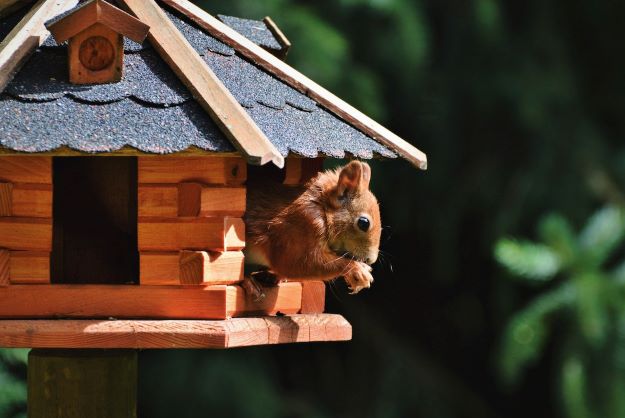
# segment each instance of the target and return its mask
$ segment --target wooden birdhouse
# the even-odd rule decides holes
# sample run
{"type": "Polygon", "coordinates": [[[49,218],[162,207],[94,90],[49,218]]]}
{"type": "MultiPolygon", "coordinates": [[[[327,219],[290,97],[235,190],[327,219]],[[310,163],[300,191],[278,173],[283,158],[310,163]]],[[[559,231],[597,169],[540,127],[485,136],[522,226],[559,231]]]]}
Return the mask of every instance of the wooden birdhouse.
{"type": "Polygon", "coordinates": [[[119,82],[122,76],[124,52],[123,41],[124,36],[138,43],[142,43],[147,35],[149,27],[137,19],[103,0],[89,0],[69,12],[47,23],[46,26],[58,44],[68,41],[68,57],[69,77],[70,83],[81,84],[90,84],[119,82]]]}
{"type": "Polygon", "coordinates": [[[324,282],[290,280],[264,289],[265,299],[248,298],[241,284],[244,274],[246,196],[259,178],[289,185],[301,184],[319,173],[324,157],[403,158],[423,169],[427,160],[423,153],[281,61],[290,43],[272,22],[212,16],[186,0],[118,0],[117,7],[102,0],[93,0],[77,4],[75,0],[42,0],[0,21],[0,129],[0,347],[97,348],[229,347],[286,342],[348,340],[352,329],[342,316],[324,313],[325,287],[324,282]]]}

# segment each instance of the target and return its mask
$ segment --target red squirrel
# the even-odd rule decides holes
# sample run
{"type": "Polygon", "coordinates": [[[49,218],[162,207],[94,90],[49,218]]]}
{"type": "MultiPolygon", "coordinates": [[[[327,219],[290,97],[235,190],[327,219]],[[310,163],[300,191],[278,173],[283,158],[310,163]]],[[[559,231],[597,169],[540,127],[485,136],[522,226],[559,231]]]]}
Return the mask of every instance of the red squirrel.
{"type": "Polygon", "coordinates": [[[247,211],[245,217],[247,231],[245,252],[247,262],[265,267],[278,278],[330,280],[343,276],[353,294],[370,287],[373,280],[370,265],[377,261],[381,231],[381,222],[378,201],[369,189],[371,170],[368,164],[354,160],[342,167],[320,173],[303,185],[287,186],[275,182],[261,181],[248,186],[247,211]]]}

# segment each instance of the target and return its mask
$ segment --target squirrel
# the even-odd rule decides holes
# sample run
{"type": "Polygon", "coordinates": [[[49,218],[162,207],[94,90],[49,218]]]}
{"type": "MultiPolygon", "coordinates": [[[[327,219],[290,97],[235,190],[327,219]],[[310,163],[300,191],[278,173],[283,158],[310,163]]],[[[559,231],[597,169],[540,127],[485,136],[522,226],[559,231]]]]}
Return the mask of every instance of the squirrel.
{"type": "Polygon", "coordinates": [[[259,181],[248,188],[246,223],[246,262],[262,266],[277,278],[330,280],[343,276],[353,294],[370,287],[373,280],[371,266],[378,258],[381,229],[381,221],[378,201],[369,188],[371,169],[365,162],[353,161],[343,167],[318,173],[304,185],[288,186],[277,182],[259,181]]]}

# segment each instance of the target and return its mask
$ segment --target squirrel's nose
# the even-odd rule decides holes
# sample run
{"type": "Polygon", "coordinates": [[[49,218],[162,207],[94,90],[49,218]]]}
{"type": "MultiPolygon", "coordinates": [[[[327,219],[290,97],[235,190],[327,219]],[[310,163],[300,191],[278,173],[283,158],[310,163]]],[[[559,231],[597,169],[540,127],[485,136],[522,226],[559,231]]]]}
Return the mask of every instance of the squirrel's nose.
{"type": "Polygon", "coordinates": [[[366,263],[370,265],[376,262],[378,257],[378,251],[372,251],[369,255],[366,260],[366,263]]]}

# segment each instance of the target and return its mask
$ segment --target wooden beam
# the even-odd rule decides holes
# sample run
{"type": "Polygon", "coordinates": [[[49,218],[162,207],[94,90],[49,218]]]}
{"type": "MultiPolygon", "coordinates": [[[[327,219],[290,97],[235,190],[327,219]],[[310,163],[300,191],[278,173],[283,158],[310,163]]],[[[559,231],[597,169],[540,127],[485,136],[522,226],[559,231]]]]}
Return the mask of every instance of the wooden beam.
{"type": "Polygon", "coordinates": [[[0,91],[3,91],[6,85],[11,79],[25,61],[29,54],[40,45],[50,35],[43,24],[48,20],[75,6],[79,2],[76,0],[39,0],[30,11],[7,36],[0,44],[0,91]]]}
{"type": "MultiPolygon", "coordinates": [[[[138,225],[138,242],[140,251],[169,251],[186,249],[191,250],[211,250],[222,251],[241,250],[245,245],[245,226],[243,220],[239,218],[216,218],[140,218],[138,225]]],[[[3,241],[0,237],[0,246],[3,241]]]]}
{"type": "Polygon", "coordinates": [[[179,256],[180,284],[210,285],[227,284],[232,284],[237,283],[243,280],[244,268],[244,257],[242,252],[238,251],[217,252],[195,251],[181,251],[179,256]]]}
{"type": "Polygon", "coordinates": [[[8,250],[0,248],[0,286],[7,286],[10,282],[10,253],[8,250]]]}
{"type": "MultiPolygon", "coordinates": [[[[247,165],[241,157],[214,157],[208,156],[204,157],[150,156],[138,157],[138,182],[142,184],[196,182],[208,184],[240,185],[244,183],[247,177],[247,165]]],[[[1,169],[0,170],[0,178],[2,178],[1,169]]]]}
{"type": "Polygon", "coordinates": [[[52,185],[48,184],[29,184],[19,183],[13,185],[12,192],[12,215],[19,217],[27,217],[48,218],[52,218],[52,185]]]}
{"type": "Polygon", "coordinates": [[[0,320],[0,347],[13,348],[113,348],[158,349],[190,348],[199,349],[214,348],[218,349],[260,345],[302,342],[346,341],[352,338],[352,327],[341,315],[325,314],[304,315],[300,314],[278,318],[236,318],[224,320],[65,320],[0,320]]]}
{"type": "Polygon", "coordinates": [[[301,281],[302,289],[302,304],[300,313],[306,314],[311,313],[323,313],[325,308],[325,283],[322,281],[301,281]]]}
{"type": "Polygon", "coordinates": [[[301,308],[302,298],[302,288],[300,283],[292,282],[287,283],[281,283],[277,285],[263,288],[264,297],[259,300],[255,300],[247,294],[243,288],[239,286],[228,286],[228,317],[232,317],[243,316],[252,314],[259,315],[294,314],[299,312],[301,308]]]}
{"type": "Polygon", "coordinates": [[[180,79],[191,92],[196,100],[212,118],[221,130],[250,163],[262,165],[271,161],[281,169],[284,164],[284,158],[255,123],[245,110],[212,71],[208,65],[189,43],[154,0],[119,0],[140,20],[150,26],[148,38],[151,43],[180,79]]]}
{"type": "Polygon", "coordinates": [[[12,216],[12,194],[13,184],[9,183],[0,182],[0,217],[12,216]]]}
{"type": "Polygon", "coordinates": [[[178,216],[198,216],[203,217],[220,216],[243,217],[246,207],[246,187],[222,187],[208,186],[197,183],[180,183],[178,186],[178,216]]]}
{"type": "Polygon", "coordinates": [[[35,156],[0,156],[0,181],[12,183],[31,183],[52,184],[52,161],[51,157],[35,156]]]}
{"type": "Polygon", "coordinates": [[[0,247],[15,250],[32,250],[51,251],[52,241],[52,223],[51,219],[39,218],[27,218],[5,217],[0,219],[0,247]]]}
{"type": "Polygon", "coordinates": [[[50,253],[41,251],[10,251],[10,280],[11,284],[50,284],[50,253]]]}
{"type": "Polygon", "coordinates": [[[336,96],[248,39],[209,14],[199,7],[187,0],[161,0],[165,3],[189,18],[216,38],[235,49],[239,53],[287,84],[308,96],[347,122],[392,150],[420,169],[427,169],[427,156],[415,147],[336,96]]]}
{"type": "Polygon", "coordinates": [[[282,48],[278,56],[281,60],[285,60],[292,45],[290,41],[269,16],[266,16],[263,21],[269,30],[276,39],[282,48]]]}

